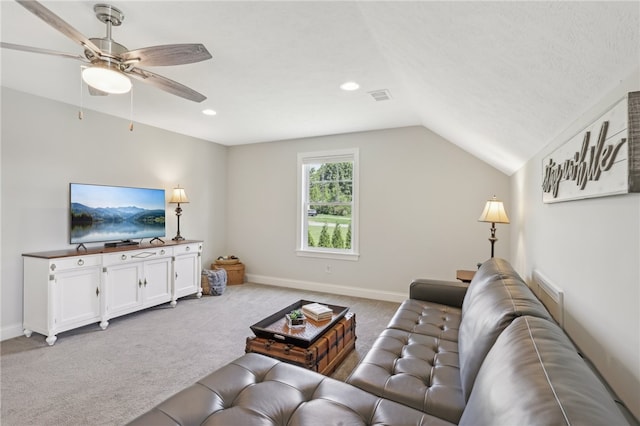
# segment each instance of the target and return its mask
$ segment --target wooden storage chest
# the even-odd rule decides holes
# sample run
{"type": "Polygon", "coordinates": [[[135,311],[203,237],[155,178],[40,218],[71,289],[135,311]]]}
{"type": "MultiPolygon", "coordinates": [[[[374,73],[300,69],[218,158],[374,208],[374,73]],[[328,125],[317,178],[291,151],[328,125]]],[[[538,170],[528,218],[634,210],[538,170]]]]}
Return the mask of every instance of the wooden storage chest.
{"type": "Polygon", "coordinates": [[[355,331],[356,321],[354,313],[348,312],[338,323],[328,330],[309,347],[305,348],[286,343],[279,342],[275,340],[252,336],[247,338],[245,352],[255,352],[312,370],[325,375],[330,375],[345,358],[355,347],[356,335],[355,331]]]}

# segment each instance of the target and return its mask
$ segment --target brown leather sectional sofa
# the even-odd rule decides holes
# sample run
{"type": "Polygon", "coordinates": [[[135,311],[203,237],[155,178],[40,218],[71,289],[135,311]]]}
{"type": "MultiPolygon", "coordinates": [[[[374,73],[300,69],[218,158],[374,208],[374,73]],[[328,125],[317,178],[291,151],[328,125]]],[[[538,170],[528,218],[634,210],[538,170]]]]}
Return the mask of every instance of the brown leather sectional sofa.
{"type": "Polygon", "coordinates": [[[605,385],[581,357],[572,343],[507,261],[494,258],[483,264],[470,284],[417,279],[410,286],[410,298],[401,305],[387,327],[345,383],[257,354],[246,354],[165,401],[133,421],[132,425],[466,425],[624,425],[636,422],[624,408],[616,403],[605,385]]]}

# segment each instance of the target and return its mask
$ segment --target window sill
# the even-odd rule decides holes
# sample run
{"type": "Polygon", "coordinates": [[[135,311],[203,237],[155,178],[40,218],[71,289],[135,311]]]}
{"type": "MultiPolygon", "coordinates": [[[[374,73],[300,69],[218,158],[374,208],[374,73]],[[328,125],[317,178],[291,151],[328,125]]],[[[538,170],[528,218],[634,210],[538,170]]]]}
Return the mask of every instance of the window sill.
{"type": "Polygon", "coordinates": [[[329,251],[313,250],[303,250],[299,249],[295,251],[298,257],[303,257],[322,258],[327,259],[343,260],[354,261],[358,261],[359,257],[359,253],[342,253],[329,251]]]}

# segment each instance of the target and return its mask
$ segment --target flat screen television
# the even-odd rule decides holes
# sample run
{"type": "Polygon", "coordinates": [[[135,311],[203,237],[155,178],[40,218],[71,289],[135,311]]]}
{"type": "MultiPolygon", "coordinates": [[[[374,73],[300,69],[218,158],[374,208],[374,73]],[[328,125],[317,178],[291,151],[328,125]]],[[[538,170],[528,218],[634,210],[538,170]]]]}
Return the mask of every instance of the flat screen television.
{"type": "Polygon", "coordinates": [[[135,239],[141,240],[145,238],[157,239],[165,236],[165,189],[157,189],[74,183],[70,183],[70,244],[117,241],[124,242],[130,242],[135,239]]]}

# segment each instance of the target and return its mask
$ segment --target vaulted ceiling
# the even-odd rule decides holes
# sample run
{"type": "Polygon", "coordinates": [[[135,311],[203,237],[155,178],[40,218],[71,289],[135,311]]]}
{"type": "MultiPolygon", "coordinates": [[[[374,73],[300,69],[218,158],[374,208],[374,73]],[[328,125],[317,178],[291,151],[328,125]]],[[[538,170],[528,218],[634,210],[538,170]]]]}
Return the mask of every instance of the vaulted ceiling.
{"type": "MultiPolygon", "coordinates": [[[[131,49],[164,44],[202,42],[213,55],[213,60],[187,65],[147,68],[195,89],[209,98],[201,103],[190,102],[134,80],[132,120],[225,145],[234,145],[414,125],[423,125],[505,173],[512,174],[614,86],[640,68],[640,2],[582,2],[334,1],[113,1],[126,14],[122,26],[113,28],[113,39],[131,49]],[[360,83],[359,91],[342,92],[338,85],[351,80],[360,83]],[[369,92],[388,90],[391,99],[376,102],[369,92]],[[207,117],[200,112],[207,107],[218,113],[207,117]]],[[[75,105],[83,104],[86,114],[94,110],[130,119],[130,95],[90,96],[80,83],[80,63],[59,57],[2,49],[2,86],[75,105]]],[[[83,49],[15,2],[1,1],[1,41],[78,54],[83,49]]],[[[92,1],[48,2],[41,3],[88,37],[105,37],[105,26],[95,18],[92,1]]]]}

